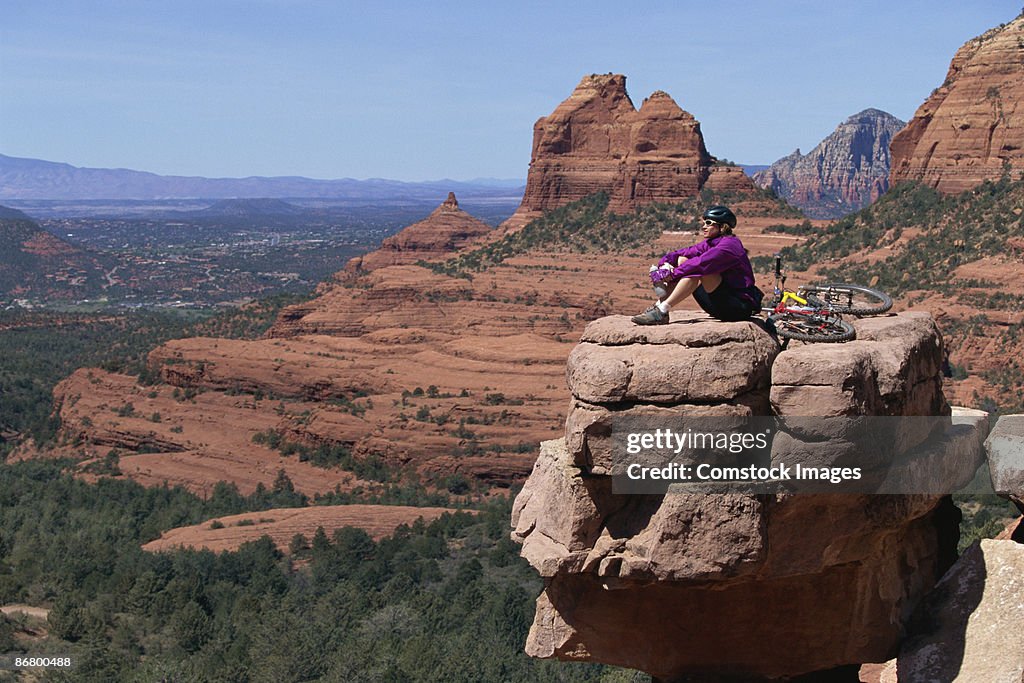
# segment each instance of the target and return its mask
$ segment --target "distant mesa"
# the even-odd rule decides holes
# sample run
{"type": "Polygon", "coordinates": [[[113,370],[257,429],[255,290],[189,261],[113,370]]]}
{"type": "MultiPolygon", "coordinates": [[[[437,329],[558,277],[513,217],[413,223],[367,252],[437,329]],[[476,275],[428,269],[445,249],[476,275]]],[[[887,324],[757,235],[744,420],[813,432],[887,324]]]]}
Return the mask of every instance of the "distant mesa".
{"type": "Polygon", "coordinates": [[[957,193],[971,188],[985,180],[999,178],[1006,168],[1024,169],[1024,72],[1024,14],[1007,24],[990,30],[964,44],[953,57],[945,80],[919,108],[911,121],[892,141],[891,184],[907,180],[919,181],[944,193],[957,193]]]}
{"type": "Polygon", "coordinates": [[[350,271],[364,270],[368,271],[395,265],[410,265],[422,260],[428,260],[446,257],[465,247],[471,242],[493,232],[492,227],[461,209],[454,193],[449,191],[447,198],[425,219],[406,227],[397,234],[385,239],[378,250],[351,260],[346,268],[350,271]]]}
{"type": "Polygon", "coordinates": [[[199,211],[191,212],[191,215],[202,217],[226,217],[273,216],[291,216],[298,215],[308,212],[303,208],[278,199],[268,198],[253,198],[249,199],[227,199],[219,201],[208,207],[199,211]]]}
{"type": "Polygon", "coordinates": [[[651,202],[675,202],[696,196],[705,185],[716,189],[753,192],[755,188],[739,167],[716,166],[716,160],[706,149],[699,122],[663,91],[656,91],[636,110],[626,91],[626,77],[620,73],[585,76],[570,96],[534,125],[532,156],[523,202],[506,226],[519,227],[544,212],[601,191],[609,193],[609,210],[623,214],[651,202]]]}
{"type": "Polygon", "coordinates": [[[754,182],[760,187],[771,190],[813,218],[836,218],[868,206],[889,188],[890,154],[890,141],[906,123],[883,111],[869,108],[848,118],[806,155],[801,154],[799,149],[754,175],[754,182]]]}

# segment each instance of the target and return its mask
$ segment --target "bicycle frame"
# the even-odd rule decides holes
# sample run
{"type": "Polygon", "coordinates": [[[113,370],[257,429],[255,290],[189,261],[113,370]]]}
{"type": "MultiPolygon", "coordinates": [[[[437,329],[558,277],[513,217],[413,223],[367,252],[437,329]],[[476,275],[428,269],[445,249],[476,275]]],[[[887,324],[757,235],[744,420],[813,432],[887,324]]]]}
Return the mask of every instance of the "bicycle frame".
{"type": "Polygon", "coordinates": [[[787,301],[791,300],[802,306],[808,306],[808,300],[791,291],[785,291],[784,289],[782,298],[774,309],[777,313],[781,310],[785,310],[785,305],[787,301]]]}
{"type": "Polygon", "coordinates": [[[775,254],[775,268],[774,305],[769,307],[762,307],[762,311],[774,314],[788,312],[802,314],[808,314],[822,311],[822,308],[809,303],[807,299],[792,291],[784,289],[786,277],[782,270],[780,254],[775,254]],[[786,305],[790,301],[794,301],[797,305],[806,308],[796,308],[786,305]]]}
{"type": "Polygon", "coordinates": [[[811,303],[806,299],[791,291],[784,290],[781,300],[772,308],[767,310],[771,311],[772,315],[787,313],[796,315],[805,316],[812,318],[816,316],[825,319],[841,319],[840,315],[832,310],[827,304],[823,306],[811,303]],[[791,306],[790,302],[797,304],[791,306]]]}

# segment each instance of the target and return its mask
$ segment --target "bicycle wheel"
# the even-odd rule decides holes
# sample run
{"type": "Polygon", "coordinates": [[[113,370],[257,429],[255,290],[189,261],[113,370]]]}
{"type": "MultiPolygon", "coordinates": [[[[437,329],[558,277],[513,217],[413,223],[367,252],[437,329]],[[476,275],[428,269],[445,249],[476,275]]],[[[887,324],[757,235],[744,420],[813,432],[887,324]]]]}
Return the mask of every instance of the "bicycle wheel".
{"type": "Polygon", "coordinates": [[[893,301],[886,293],[870,288],[855,284],[837,283],[825,283],[805,286],[800,289],[803,293],[813,295],[829,304],[835,312],[857,315],[874,315],[884,313],[892,307],[893,301]]]}
{"type": "Polygon", "coordinates": [[[814,315],[803,315],[783,312],[768,317],[768,321],[774,325],[777,332],[782,337],[799,341],[829,343],[842,342],[854,339],[855,331],[851,325],[834,316],[814,315]]]}

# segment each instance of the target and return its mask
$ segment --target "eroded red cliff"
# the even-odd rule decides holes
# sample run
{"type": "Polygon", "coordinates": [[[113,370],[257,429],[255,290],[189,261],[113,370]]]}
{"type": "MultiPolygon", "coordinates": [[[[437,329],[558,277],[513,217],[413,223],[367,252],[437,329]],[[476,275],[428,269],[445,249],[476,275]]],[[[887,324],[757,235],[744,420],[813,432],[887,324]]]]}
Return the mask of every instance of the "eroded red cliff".
{"type": "Polygon", "coordinates": [[[1024,164],[1024,89],[1024,14],[1005,25],[993,29],[965,43],[954,56],[945,80],[921,106],[904,130],[894,137],[891,147],[892,161],[891,184],[906,180],[920,181],[945,193],[955,193],[970,189],[984,180],[998,178],[1006,167],[1021,168],[1024,164]]]}
{"type": "MultiPolygon", "coordinates": [[[[667,233],[639,248],[610,257],[602,252],[581,253],[550,244],[493,264],[471,276],[443,274],[419,265],[382,265],[373,269],[347,270],[321,285],[318,297],[285,310],[266,338],[257,340],[197,338],[170,341],[151,352],[150,365],[167,384],[155,386],[137,385],[134,378],[94,369],[77,373],[57,387],[56,397],[67,441],[78,445],[65,454],[101,458],[112,449],[120,451],[120,471],[146,484],[177,483],[207,495],[218,480],[232,481],[247,493],[261,483],[269,487],[283,468],[299,490],[309,494],[373,486],[348,472],[320,468],[294,455],[286,456],[253,438],[271,432],[290,443],[347,447],[356,459],[379,458],[392,468],[418,471],[425,482],[441,482],[454,475],[499,485],[523,480],[533,463],[535,443],[556,436],[565,413],[564,364],[586,321],[613,311],[639,311],[648,304],[648,293],[637,282],[649,264],[648,251],[665,252],[697,239],[691,235],[667,233]]],[[[743,241],[753,254],[771,254],[790,238],[760,231],[769,224],[800,219],[741,214],[743,241]]],[[[370,256],[386,263],[395,253],[370,256]]],[[[414,241],[401,232],[394,242],[414,241]]]]}

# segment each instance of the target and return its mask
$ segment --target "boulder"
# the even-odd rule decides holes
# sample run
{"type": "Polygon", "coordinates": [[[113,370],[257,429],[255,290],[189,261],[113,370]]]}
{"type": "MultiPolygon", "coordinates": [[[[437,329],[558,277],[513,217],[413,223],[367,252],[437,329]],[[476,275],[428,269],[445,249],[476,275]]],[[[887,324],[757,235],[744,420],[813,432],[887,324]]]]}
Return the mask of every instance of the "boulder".
{"type": "Polygon", "coordinates": [[[985,444],[993,490],[998,494],[1012,501],[1024,514],[1024,415],[1006,415],[1000,417],[990,432],[985,444]]]}
{"type": "Polygon", "coordinates": [[[898,455],[885,471],[886,479],[878,485],[877,492],[881,494],[922,493],[941,494],[961,490],[970,483],[985,460],[984,442],[987,431],[980,422],[957,420],[945,426],[943,430],[933,432],[928,439],[906,452],[898,455]]]}
{"type": "Polygon", "coordinates": [[[561,567],[579,566],[597,539],[601,528],[601,517],[598,513],[598,501],[609,501],[610,481],[606,479],[584,479],[580,469],[568,457],[563,443],[559,440],[542,442],[532,474],[515,500],[512,513],[512,538],[524,545],[522,553],[542,576],[553,576],[561,567]]]}
{"type": "Polygon", "coordinates": [[[655,403],[706,402],[724,402],[767,385],[769,360],[774,354],[774,345],[766,335],[762,348],[738,344],[725,344],[712,348],[690,348],[682,344],[675,346],[604,347],[583,342],[573,350],[567,362],[567,380],[574,396],[589,403],[607,403],[627,401],[641,401],[655,403]]]}
{"type": "Polygon", "coordinates": [[[941,338],[931,316],[926,313],[909,312],[888,316],[863,318],[853,322],[858,336],[855,341],[839,345],[808,344],[790,348],[772,367],[772,402],[774,410],[781,415],[934,415],[949,414],[942,395],[939,369],[943,352],[941,338]]]}
{"type": "Polygon", "coordinates": [[[780,350],[778,342],[757,321],[727,322],[715,321],[702,312],[673,312],[670,324],[646,327],[634,325],[627,316],[609,316],[593,321],[585,329],[579,343],[568,356],[566,376],[573,399],[566,421],[566,443],[575,463],[595,474],[609,474],[614,456],[613,422],[622,425],[653,423],[665,420],[742,417],[767,414],[771,364],[780,350]]]}
{"type": "Polygon", "coordinates": [[[647,403],[715,403],[726,402],[753,391],[768,387],[770,367],[779,347],[769,334],[754,322],[724,323],[710,320],[705,314],[673,313],[672,323],[651,329],[633,325],[627,316],[613,316],[590,324],[584,332],[582,342],[571,352],[567,364],[567,379],[571,393],[580,400],[596,404],[641,401],[647,403]]]}
{"type": "Polygon", "coordinates": [[[1018,683],[1024,679],[1024,579],[1024,545],[1010,540],[983,540],[968,549],[922,602],[910,623],[908,638],[901,647],[895,663],[882,677],[882,681],[905,683],[944,681],[999,683],[1018,683]]]}
{"type": "MultiPolygon", "coordinates": [[[[956,522],[942,518],[932,497],[834,497],[796,496],[786,499],[747,496],[670,494],[664,497],[627,497],[626,505],[609,498],[611,513],[594,506],[601,519],[599,535],[582,563],[577,550],[552,573],[550,558],[567,557],[566,547],[551,540],[557,534],[547,529],[537,542],[529,542],[536,530],[525,537],[524,554],[547,578],[526,644],[526,652],[535,656],[590,660],[641,670],[668,681],[699,674],[732,675],[739,681],[795,675],[887,657],[900,637],[901,620],[941,570],[942,554],[936,529],[956,522]]],[[[516,528],[542,527],[541,521],[519,515],[516,528]]]]}
{"type": "Polygon", "coordinates": [[[706,417],[708,423],[720,426],[729,418],[742,418],[767,414],[768,403],[766,391],[747,394],[729,402],[716,404],[694,404],[658,405],[639,403],[620,405],[595,405],[573,398],[566,420],[565,441],[574,463],[592,474],[611,475],[619,444],[614,437],[614,427],[628,425],[642,426],[686,423],[691,426],[706,417]]]}

